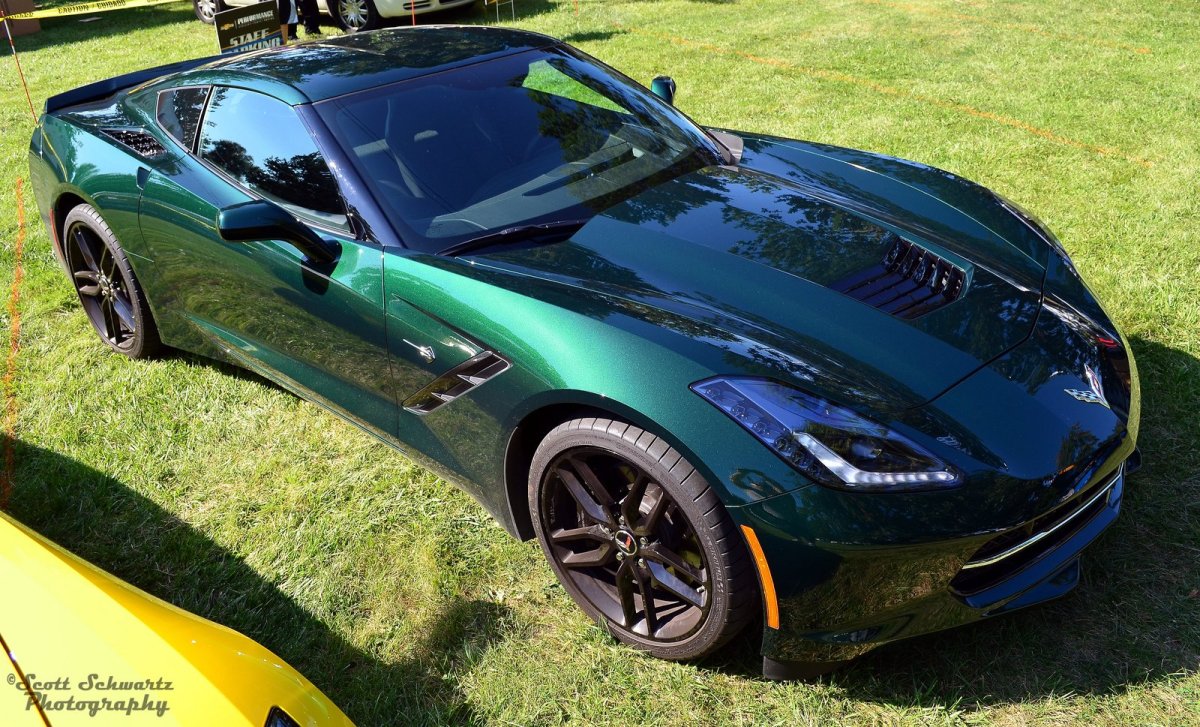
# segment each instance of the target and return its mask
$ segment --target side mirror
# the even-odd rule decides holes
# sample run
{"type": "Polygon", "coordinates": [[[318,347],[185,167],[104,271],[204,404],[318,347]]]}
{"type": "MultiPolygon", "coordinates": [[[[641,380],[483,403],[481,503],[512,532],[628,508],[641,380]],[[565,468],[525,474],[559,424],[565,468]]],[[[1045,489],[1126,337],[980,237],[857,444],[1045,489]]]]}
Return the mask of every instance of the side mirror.
{"type": "Polygon", "coordinates": [[[669,104],[673,104],[676,91],[676,83],[670,76],[659,76],[653,79],[651,86],[651,92],[669,104]]]}
{"type": "Polygon", "coordinates": [[[326,241],[280,206],[265,200],[255,200],[224,208],[219,211],[216,222],[219,234],[226,242],[245,242],[267,240],[282,240],[293,245],[305,255],[308,261],[317,264],[329,264],[336,260],[340,252],[336,243],[326,241]]]}

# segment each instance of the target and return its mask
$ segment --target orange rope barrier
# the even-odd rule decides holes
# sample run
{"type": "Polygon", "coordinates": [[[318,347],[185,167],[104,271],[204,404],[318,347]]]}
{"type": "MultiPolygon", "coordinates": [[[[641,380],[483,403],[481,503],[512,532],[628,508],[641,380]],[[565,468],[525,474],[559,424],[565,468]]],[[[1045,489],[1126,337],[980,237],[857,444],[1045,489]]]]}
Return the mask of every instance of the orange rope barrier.
{"type": "Polygon", "coordinates": [[[31,114],[36,125],[38,116],[33,104],[26,80],[13,39],[9,23],[6,19],[4,10],[0,8],[0,23],[4,28],[7,39],[15,62],[19,77],[25,93],[31,114]]]}
{"type": "Polygon", "coordinates": [[[651,36],[682,46],[696,48],[720,55],[735,56],[757,63],[799,73],[815,78],[860,86],[884,94],[916,101],[948,110],[976,117],[1023,131],[1055,143],[1100,155],[1120,158],[1144,168],[1151,168],[1154,164],[1146,159],[1128,154],[1116,148],[1082,142],[1020,120],[980,109],[961,103],[944,100],[884,84],[868,79],[837,71],[804,66],[780,59],[759,56],[738,50],[641,28],[612,23],[616,27],[638,34],[651,36]]]}
{"type": "Polygon", "coordinates": [[[887,0],[859,0],[862,2],[912,12],[917,12],[1000,28],[1016,30],[1058,40],[1063,40],[1077,44],[1087,44],[1110,48],[1130,51],[1138,54],[1147,55],[1152,52],[1150,48],[1120,41],[1049,31],[1032,24],[1001,21],[993,20],[979,16],[940,10],[915,4],[891,2],[887,0]]]}

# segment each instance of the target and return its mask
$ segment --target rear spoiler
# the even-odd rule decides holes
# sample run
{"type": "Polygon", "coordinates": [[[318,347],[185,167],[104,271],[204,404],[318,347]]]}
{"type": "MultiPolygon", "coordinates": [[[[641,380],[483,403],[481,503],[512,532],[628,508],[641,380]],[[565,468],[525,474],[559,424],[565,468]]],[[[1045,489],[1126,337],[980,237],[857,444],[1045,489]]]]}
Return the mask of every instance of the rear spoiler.
{"type": "Polygon", "coordinates": [[[189,70],[219,59],[221,55],[183,61],[134,72],[93,83],[47,98],[43,113],[48,114],[72,106],[102,99],[121,91],[164,76],[189,70]]]}

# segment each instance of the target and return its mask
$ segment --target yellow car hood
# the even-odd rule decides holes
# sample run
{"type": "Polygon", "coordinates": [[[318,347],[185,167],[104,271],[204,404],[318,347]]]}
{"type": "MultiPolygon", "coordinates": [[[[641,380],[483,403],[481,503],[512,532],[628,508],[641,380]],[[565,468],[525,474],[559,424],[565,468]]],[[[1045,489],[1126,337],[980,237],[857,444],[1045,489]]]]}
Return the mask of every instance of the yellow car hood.
{"type": "Polygon", "coordinates": [[[10,651],[11,663],[0,662],[5,675],[0,683],[0,724],[18,726],[43,724],[22,688],[14,663],[42,696],[45,718],[54,726],[162,724],[263,727],[273,705],[281,708],[301,726],[352,725],[346,716],[308,680],[268,650],[243,635],[175,607],[105,573],[0,513],[0,635],[10,651]]]}

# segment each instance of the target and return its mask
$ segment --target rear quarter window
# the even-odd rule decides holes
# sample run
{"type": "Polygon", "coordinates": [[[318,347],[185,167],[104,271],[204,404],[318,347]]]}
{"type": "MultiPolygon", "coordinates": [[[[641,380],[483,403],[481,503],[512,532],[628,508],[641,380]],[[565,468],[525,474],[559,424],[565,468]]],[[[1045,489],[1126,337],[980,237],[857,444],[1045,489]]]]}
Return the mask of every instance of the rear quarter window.
{"type": "Polygon", "coordinates": [[[162,129],[174,138],[188,151],[193,150],[200,123],[210,88],[206,86],[171,89],[159,93],[156,115],[157,120],[162,129]]]}

